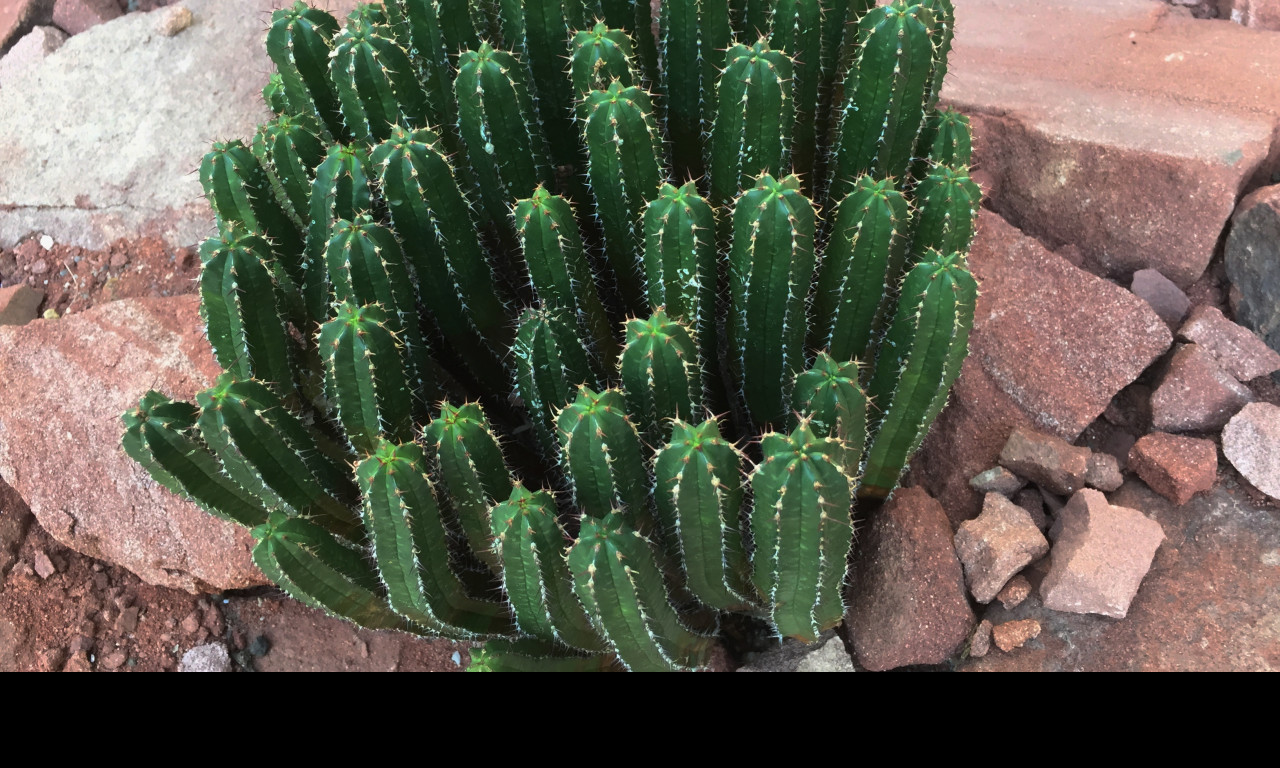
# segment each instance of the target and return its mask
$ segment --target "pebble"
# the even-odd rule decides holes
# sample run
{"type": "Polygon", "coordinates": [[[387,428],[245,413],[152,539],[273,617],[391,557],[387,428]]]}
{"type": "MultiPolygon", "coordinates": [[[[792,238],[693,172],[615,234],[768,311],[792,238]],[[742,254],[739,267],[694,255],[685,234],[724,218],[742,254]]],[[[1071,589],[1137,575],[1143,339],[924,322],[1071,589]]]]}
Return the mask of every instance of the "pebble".
{"type": "Polygon", "coordinates": [[[192,611],[180,623],[179,628],[184,635],[193,635],[201,628],[200,613],[197,611],[192,611]]]}
{"type": "Polygon", "coordinates": [[[232,672],[231,660],[227,650],[223,644],[215,642],[193,647],[183,655],[179,668],[179,672],[232,672]]]}
{"type": "Polygon", "coordinates": [[[978,625],[970,641],[970,645],[969,656],[973,658],[980,658],[986,656],[989,652],[991,647],[993,626],[992,622],[984,619],[978,625]]]}
{"type": "Polygon", "coordinates": [[[47,273],[49,269],[49,265],[45,259],[37,259],[29,265],[28,270],[32,275],[39,275],[47,273]]]}
{"type": "Polygon", "coordinates": [[[1116,491],[1123,483],[1123,478],[1116,457],[1108,453],[1095,452],[1090,456],[1085,478],[1086,484],[1093,488],[1107,492],[1116,491]]]}
{"type": "Polygon", "coordinates": [[[56,567],[49,557],[43,550],[36,550],[33,560],[33,564],[36,574],[43,580],[48,578],[58,572],[56,567]]]}
{"type": "Polygon", "coordinates": [[[1031,584],[1025,577],[1019,574],[1013,577],[998,594],[996,598],[1006,610],[1011,610],[1021,604],[1031,593],[1031,584]]]}
{"type": "Polygon", "coordinates": [[[1054,493],[1069,495],[1084,486],[1091,452],[1088,448],[1076,447],[1056,436],[1045,434],[1019,427],[1012,432],[999,457],[1000,464],[1020,476],[1054,493]]]}
{"type": "Polygon", "coordinates": [[[113,269],[118,269],[122,268],[128,264],[130,260],[129,255],[123,252],[117,252],[112,254],[109,261],[110,265],[113,269]]]}
{"type": "Polygon", "coordinates": [[[175,5],[169,7],[162,13],[157,21],[156,27],[158,32],[167,37],[173,37],[191,26],[193,19],[193,14],[189,9],[181,5],[175,5]]]}
{"type": "Polygon", "coordinates": [[[1244,407],[1227,425],[1222,434],[1222,444],[1224,453],[1233,466],[1256,488],[1274,499],[1280,500],[1280,407],[1267,403],[1254,403],[1244,407]]]}
{"type": "Polygon", "coordinates": [[[976,491],[984,494],[992,492],[999,493],[1007,497],[1015,493],[1025,485],[1025,481],[1005,468],[998,466],[980,473],[969,480],[969,486],[976,491]]]}
{"type": "Polygon", "coordinates": [[[52,249],[54,245],[54,239],[50,236],[46,234],[41,236],[39,240],[41,246],[44,250],[48,251],[52,249]]]}
{"type": "Polygon", "coordinates": [[[996,646],[1002,651],[1006,653],[1021,647],[1027,642],[1039,636],[1041,632],[1041,626],[1038,621],[1031,619],[1007,622],[993,627],[993,639],[996,646]]]}
{"type": "Polygon", "coordinates": [[[98,666],[109,671],[114,671],[119,669],[124,666],[128,659],[128,655],[124,650],[118,649],[103,656],[98,662],[98,666]]]}

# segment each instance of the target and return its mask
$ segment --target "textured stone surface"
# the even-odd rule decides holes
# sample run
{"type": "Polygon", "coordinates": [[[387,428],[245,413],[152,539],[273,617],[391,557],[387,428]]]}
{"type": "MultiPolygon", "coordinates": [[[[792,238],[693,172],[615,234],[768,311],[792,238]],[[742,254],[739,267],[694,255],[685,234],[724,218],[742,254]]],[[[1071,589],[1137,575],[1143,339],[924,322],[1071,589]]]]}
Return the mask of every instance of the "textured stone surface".
{"type": "Polygon", "coordinates": [[[1228,278],[1238,291],[1237,318],[1242,324],[1261,335],[1272,349],[1280,350],[1280,185],[1259,188],[1243,199],[1233,217],[1231,229],[1225,245],[1225,265],[1228,278]]]}
{"type": "Polygon", "coordinates": [[[1229,24],[1205,22],[1169,13],[1167,4],[1145,0],[972,0],[957,4],[957,33],[943,100],[974,116],[975,162],[991,178],[990,205],[1020,227],[1052,243],[1072,243],[1081,249],[1089,265],[1125,282],[1137,269],[1154,268],[1186,288],[1205,270],[1242,188],[1274,169],[1277,118],[1280,113],[1280,49],[1267,34],[1229,24]]]}
{"type": "Polygon", "coordinates": [[[1222,437],[1223,452],[1235,468],[1255,487],[1274,499],[1280,500],[1280,407],[1267,403],[1254,403],[1244,407],[1223,430],[1222,437]]]}
{"type": "Polygon", "coordinates": [[[1147,302],[1166,323],[1175,328],[1181,323],[1190,307],[1190,302],[1185,293],[1174,283],[1162,275],[1159,271],[1152,269],[1144,269],[1134,272],[1131,284],[1131,291],[1147,302]]]}
{"type": "Polygon", "coordinates": [[[833,630],[820,637],[817,643],[808,645],[792,640],[785,640],[775,649],[755,657],[750,664],[737,668],[737,672],[856,672],[852,660],[842,641],[833,630]]]}
{"type": "Polygon", "coordinates": [[[1217,0],[1220,15],[1244,26],[1265,30],[1280,31],[1280,0],[1217,0]]]}
{"type": "Polygon", "coordinates": [[[1028,619],[1008,622],[993,626],[992,632],[994,644],[1002,651],[1007,653],[1021,647],[1031,640],[1040,636],[1041,626],[1037,621],[1028,619]]]}
{"type": "Polygon", "coordinates": [[[1247,382],[1260,376],[1280,370],[1280,352],[1270,349],[1263,340],[1247,329],[1230,321],[1216,307],[1202,306],[1193,311],[1177,334],[1194,343],[1213,357],[1224,371],[1240,382],[1247,382]]]}
{"type": "Polygon", "coordinates": [[[52,17],[53,23],[69,34],[74,35],[82,33],[92,27],[119,17],[123,14],[120,5],[114,0],[56,0],[52,17]]]}
{"type": "Polygon", "coordinates": [[[49,55],[61,47],[67,38],[66,34],[53,26],[37,26],[19,40],[0,60],[0,89],[23,72],[35,67],[49,55]]]}
{"type": "Polygon", "coordinates": [[[44,297],[42,292],[24,284],[19,284],[0,288],[0,326],[10,325],[15,326],[25,325],[36,317],[37,310],[44,297]]]}
{"type": "Polygon", "coordinates": [[[952,545],[952,528],[940,504],[920,489],[907,488],[896,491],[891,501],[875,514],[859,537],[849,592],[849,610],[845,622],[858,663],[869,670],[878,671],[909,665],[942,663],[969,637],[975,619],[965,594],[963,572],[952,545]]]}
{"type": "Polygon", "coordinates": [[[991,647],[993,626],[991,622],[984,619],[979,623],[970,639],[969,652],[969,657],[974,658],[980,658],[986,656],[989,652],[991,647]]]}
{"type": "Polygon", "coordinates": [[[38,66],[0,88],[0,202],[0,247],[11,247],[31,231],[44,231],[59,243],[99,249],[119,238],[153,233],[174,246],[192,245],[209,235],[212,216],[194,172],[212,140],[250,136],[266,114],[260,93],[270,66],[263,45],[267,2],[235,3],[216,0],[186,0],[197,20],[185,33],[170,38],[156,33],[153,14],[132,14],[75,36],[38,66]]]}
{"type": "Polygon", "coordinates": [[[1001,452],[999,459],[1002,465],[1018,475],[1053,493],[1069,495],[1085,485],[1092,453],[1089,449],[1077,447],[1057,437],[1026,429],[1020,428],[1013,431],[1001,452]]]}
{"type": "Polygon", "coordinates": [[[232,672],[231,661],[227,649],[222,643],[215,642],[193,647],[183,654],[179,667],[179,672],[232,672]]]}
{"type": "Polygon", "coordinates": [[[1214,441],[1156,432],[1142,437],[1132,448],[1129,461],[1129,468],[1154,490],[1177,505],[1186,504],[1195,494],[1212,488],[1217,478],[1217,450],[1214,441]]]}
{"type": "Polygon", "coordinates": [[[1024,480],[1003,467],[996,467],[978,474],[969,480],[969,484],[972,489],[983,494],[994,492],[1010,497],[1025,485],[1024,480]]]}
{"type": "Polygon", "coordinates": [[[195,295],[162,299],[116,301],[58,321],[36,321],[20,328],[0,327],[0,438],[0,477],[22,495],[46,531],[61,543],[87,555],[120,564],[150,583],[198,592],[250,587],[265,581],[250,559],[252,540],[247,531],[218,520],[160,486],[120,448],[122,412],[134,407],[145,391],[155,388],[176,399],[190,399],[220,372],[205,340],[195,295]]]}
{"type": "Polygon", "coordinates": [[[1000,604],[1007,610],[1013,609],[1019,605],[1030,595],[1032,587],[1027,578],[1020,574],[1011,578],[996,597],[1000,604]]]}
{"type": "Polygon", "coordinates": [[[964,567],[965,580],[971,595],[980,603],[990,603],[1010,579],[1030,563],[1049,552],[1049,544],[1027,511],[1016,505],[1000,494],[990,493],[985,498],[982,512],[977,518],[962,523],[954,535],[954,544],[956,553],[964,567]]]}
{"type": "Polygon", "coordinates": [[[1124,483],[1117,458],[1109,453],[1092,452],[1088,460],[1085,481],[1088,486],[1108,492],[1118,489],[1124,483]]]}
{"type": "Polygon", "coordinates": [[[1102,493],[1092,489],[1084,489],[1075,494],[1060,512],[1050,532],[1053,543],[1050,568],[1039,588],[1044,606],[1052,610],[1080,613],[1093,613],[1123,619],[1164,537],[1162,526],[1137,510],[1111,505],[1102,493]]]}
{"type": "Polygon", "coordinates": [[[0,55],[4,54],[24,35],[35,25],[48,23],[54,0],[4,0],[0,5],[0,55]]]}
{"type": "Polygon", "coordinates": [[[1151,307],[1130,292],[1074,267],[984,208],[980,215],[978,233],[969,262],[982,287],[969,352],[949,405],[934,426],[912,465],[920,470],[916,476],[945,505],[954,524],[975,514],[983,497],[968,486],[968,479],[994,465],[1013,427],[1026,426],[1072,441],[1105,410],[1111,399],[1169,347],[1172,338],[1168,328],[1151,307]]]}
{"type": "Polygon", "coordinates": [[[1214,358],[1196,345],[1189,344],[1179,348],[1172,357],[1164,377],[1152,396],[1152,426],[1157,430],[1173,432],[1215,430],[1223,427],[1239,409],[1254,399],[1250,390],[1221,369],[1214,358]]]}

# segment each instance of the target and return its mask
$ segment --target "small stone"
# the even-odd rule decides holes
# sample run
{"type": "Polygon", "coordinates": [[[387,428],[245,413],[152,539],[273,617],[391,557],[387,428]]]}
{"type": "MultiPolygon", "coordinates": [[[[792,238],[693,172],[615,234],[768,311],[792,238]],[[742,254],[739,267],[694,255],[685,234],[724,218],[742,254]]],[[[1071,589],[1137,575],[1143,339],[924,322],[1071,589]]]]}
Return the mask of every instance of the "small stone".
{"type": "Polygon", "coordinates": [[[1054,493],[1069,495],[1085,485],[1091,450],[1074,446],[1060,438],[1019,427],[1013,431],[1000,454],[1000,464],[1017,474],[1054,493]]]}
{"type": "Polygon", "coordinates": [[[59,670],[62,666],[66,658],[66,650],[62,648],[46,648],[38,653],[37,658],[37,670],[41,672],[51,672],[59,670]]]}
{"type": "Polygon", "coordinates": [[[1280,407],[1267,403],[1254,403],[1244,407],[1227,425],[1222,434],[1222,443],[1224,454],[1245,479],[1256,488],[1274,499],[1280,500],[1280,407]]]}
{"type": "Polygon", "coordinates": [[[41,317],[46,320],[55,320],[60,319],[60,315],[55,308],[48,308],[42,313],[41,317]]]}
{"type": "Polygon", "coordinates": [[[122,15],[122,10],[115,0],[57,0],[53,12],[53,23],[71,35],[78,34],[94,26],[122,15]]]}
{"type": "Polygon", "coordinates": [[[193,19],[193,13],[183,5],[175,5],[167,8],[160,14],[156,24],[156,30],[166,37],[173,37],[191,26],[193,19]]]}
{"type": "Polygon", "coordinates": [[[1241,382],[1246,382],[1261,376],[1280,370],[1280,353],[1268,347],[1266,343],[1248,329],[1230,321],[1216,307],[1202,306],[1193,311],[1178,333],[1181,337],[1193,342],[1210,354],[1227,374],[1241,382]]]}
{"type": "Polygon", "coordinates": [[[974,490],[984,494],[994,492],[1008,497],[1015,493],[1025,485],[1025,481],[1003,467],[996,467],[982,472],[970,479],[969,484],[974,490]]]}
{"type": "Polygon", "coordinates": [[[999,494],[990,493],[985,497],[982,513],[976,518],[961,524],[954,537],[955,550],[964,567],[966,583],[975,600],[981,603],[990,603],[1010,579],[1026,566],[1049,552],[1049,544],[1026,511],[999,494]]]}
{"type": "Polygon", "coordinates": [[[43,580],[47,579],[51,576],[58,572],[58,570],[47,554],[42,550],[36,550],[33,560],[33,564],[36,574],[43,580]]]}
{"type": "Polygon", "coordinates": [[[45,298],[41,291],[23,284],[18,284],[0,288],[0,326],[7,325],[21,326],[36,318],[39,305],[45,298]]]}
{"type": "Polygon", "coordinates": [[[181,622],[179,626],[180,631],[186,635],[194,635],[201,627],[201,617],[199,611],[191,611],[181,622]]]}
{"type": "Polygon", "coordinates": [[[271,641],[264,635],[257,635],[250,643],[246,649],[249,654],[255,657],[265,656],[271,650],[271,641]]]}
{"type": "Polygon", "coordinates": [[[1123,477],[1121,473],[1118,460],[1112,454],[1095,452],[1089,457],[1085,480],[1088,486],[1107,492],[1116,491],[1123,483],[1123,477]]]}
{"type": "Polygon", "coordinates": [[[1049,571],[1040,586],[1043,605],[1048,609],[1076,613],[1092,613],[1118,618],[1124,618],[1164,536],[1161,526],[1137,510],[1110,505],[1100,491],[1085,489],[1075,494],[1059,514],[1049,536],[1054,540],[1049,571]]]}
{"type": "Polygon", "coordinates": [[[1132,292],[1147,302],[1164,321],[1173,329],[1181,322],[1190,307],[1190,302],[1185,293],[1174,283],[1154,269],[1141,269],[1134,273],[1131,286],[1132,292]]]}
{"type": "Polygon", "coordinates": [[[123,649],[118,649],[105,655],[99,659],[98,664],[99,668],[111,671],[117,670],[124,666],[128,659],[128,655],[123,649]]]}
{"type": "Polygon", "coordinates": [[[1257,189],[1241,200],[1235,212],[1225,246],[1225,270],[1236,297],[1232,304],[1233,313],[1239,322],[1261,335],[1272,349],[1280,350],[1280,184],[1257,189]]]}
{"type": "Polygon", "coordinates": [[[985,656],[989,653],[991,646],[993,625],[991,621],[984,619],[977,626],[970,640],[969,656],[973,658],[980,658],[985,656]]]}
{"type": "Polygon", "coordinates": [[[109,262],[111,268],[116,269],[121,269],[129,263],[130,259],[128,253],[121,251],[117,251],[111,255],[109,262]]]}
{"type": "Polygon", "coordinates": [[[1005,585],[996,598],[1006,610],[1011,610],[1021,604],[1031,593],[1031,584],[1023,575],[1016,575],[1005,585]]]}
{"type": "Polygon", "coordinates": [[[49,269],[49,265],[45,259],[38,259],[28,265],[28,272],[35,275],[41,275],[47,273],[49,269]]]}
{"type": "Polygon", "coordinates": [[[39,238],[39,242],[42,248],[47,251],[52,250],[54,243],[54,239],[50,235],[44,234],[39,238]]]}
{"type": "Polygon", "coordinates": [[[1175,351],[1163,380],[1151,397],[1153,429],[1167,432],[1210,431],[1222,428],[1240,408],[1255,399],[1249,389],[1221,369],[1214,358],[1195,344],[1188,344],[1175,351]]]}
{"type": "MultiPolygon", "coordinates": [[[[11,82],[24,73],[36,67],[64,43],[68,36],[54,26],[36,26],[30,32],[20,39],[0,61],[0,88],[7,82],[11,82]]],[[[52,238],[46,250],[52,247],[52,238]]]]}
{"type": "Polygon", "coordinates": [[[1156,492],[1180,506],[1186,503],[1197,493],[1212,488],[1217,478],[1217,451],[1214,441],[1156,432],[1142,437],[1134,446],[1130,454],[1129,465],[1132,471],[1156,492]]]}
{"type": "Polygon", "coordinates": [[[183,655],[179,668],[179,672],[230,672],[232,668],[230,657],[226,648],[223,644],[215,642],[193,647],[183,655]]]}
{"type": "Polygon", "coordinates": [[[93,672],[93,666],[89,659],[88,653],[83,651],[73,653],[63,668],[63,672],[93,672]]]}
{"type": "Polygon", "coordinates": [[[818,642],[807,645],[794,640],[784,640],[774,648],[752,658],[748,664],[738,668],[737,672],[856,672],[852,660],[843,643],[834,631],[828,631],[819,637],[818,642]]]}
{"type": "Polygon", "coordinates": [[[1027,642],[1038,637],[1041,632],[1041,626],[1037,620],[1028,619],[1003,623],[993,627],[993,639],[996,646],[1002,651],[1006,653],[1021,647],[1027,642]]]}

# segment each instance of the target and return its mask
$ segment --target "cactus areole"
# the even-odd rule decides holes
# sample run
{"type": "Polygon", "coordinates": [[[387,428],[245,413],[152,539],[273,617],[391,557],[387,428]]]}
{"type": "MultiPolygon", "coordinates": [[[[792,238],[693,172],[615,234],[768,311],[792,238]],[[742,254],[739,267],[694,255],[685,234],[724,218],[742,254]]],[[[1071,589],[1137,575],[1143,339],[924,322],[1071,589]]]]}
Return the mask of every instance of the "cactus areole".
{"type": "Polygon", "coordinates": [[[261,570],[296,599],[361,625],[484,643],[473,655],[472,670],[676,670],[704,668],[722,619],[743,613],[780,636],[810,642],[843,618],[856,500],[889,496],[941,408],[965,358],[978,287],[965,264],[981,194],[969,175],[971,140],[967,118],[936,107],[953,31],[952,1],[668,0],[655,23],[648,0],[531,0],[496,3],[390,0],[357,8],[344,23],[300,2],[274,13],[265,44],[276,69],[263,94],[275,116],[250,139],[216,143],[199,169],[218,232],[202,245],[201,309],[223,376],[188,404],[151,391],[124,418],[123,448],[160,483],[219,517],[251,529],[261,570]]]}

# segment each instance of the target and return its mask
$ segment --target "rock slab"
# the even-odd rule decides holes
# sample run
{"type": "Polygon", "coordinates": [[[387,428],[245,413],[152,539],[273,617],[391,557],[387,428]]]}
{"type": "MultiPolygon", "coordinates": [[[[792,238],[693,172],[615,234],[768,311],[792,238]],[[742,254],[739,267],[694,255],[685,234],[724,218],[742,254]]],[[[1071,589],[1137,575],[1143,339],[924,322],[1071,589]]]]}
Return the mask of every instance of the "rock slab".
{"type": "Polygon", "coordinates": [[[1049,544],[1027,511],[996,492],[986,496],[982,512],[977,518],[962,523],[954,536],[955,551],[964,567],[966,583],[975,600],[984,604],[992,601],[1015,575],[1030,563],[1048,553],[1049,544]]]}
{"type": "Polygon", "coordinates": [[[1274,499],[1280,500],[1280,407],[1267,403],[1254,403],[1244,407],[1227,425],[1222,434],[1222,444],[1224,453],[1233,466],[1256,488],[1274,499]]]}
{"type": "Polygon", "coordinates": [[[122,565],[149,583],[198,593],[243,588],[267,583],[251,560],[252,539],[246,530],[217,519],[158,485],[121,450],[121,414],[134,407],[145,392],[155,388],[175,398],[191,399],[221,372],[205,340],[195,295],[169,298],[116,301],[57,321],[40,320],[19,328],[0,327],[0,438],[0,477],[20,494],[45,530],[61,543],[86,555],[122,565]]]}
{"type": "Polygon", "coordinates": [[[1221,368],[1213,356],[1195,344],[1188,344],[1180,347],[1173,355],[1163,379],[1151,397],[1152,425],[1156,430],[1171,432],[1198,431],[1212,431],[1223,427],[1240,408],[1254,399],[1251,391],[1221,368]]]}
{"type": "Polygon", "coordinates": [[[834,631],[828,631],[822,635],[816,643],[808,645],[789,639],[785,640],[775,649],[759,655],[748,664],[737,669],[738,672],[856,672],[853,662],[842,641],[834,631]]]}
{"type": "Polygon", "coordinates": [[[25,284],[18,284],[0,288],[0,326],[21,326],[35,319],[39,305],[44,299],[44,293],[25,284]]]}
{"type": "Polygon", "coordinates": [[[919,488],[900,488],[870,522],[869,527],[860,537],[849,593],[851,598],[846,624],[856,657],[863,667],[875,672],[910,665],[942,663],[969,637],[976,620],[966,598],[963,572],[952,545],[952,528],[940,504],[919,488]]]}
{"type": "Polygon", "coordinates": [[[53,23],[72,36],[79,34],[98,24],[117,18],[122,15],[122,9],[115,0],[56,0],[53,11],[53,23]]]}
{"type": "Polygon", "coordinates": [[[1157,269],[1143,269],[1135,272],[1131,284],[1131,291],[1146,301],[1167,324],[1175,329],[1181,323],[1190,307],[1190,301],[1184,292],[1175,284],[1162,275],[1157,269]]]}
{"type": "Polygon", "coordinates": [[[1075,494],[1062,510],[1050,532],[1053,543],[1050,569],[1041,584],[1040,590],[1044,607],[1057,611],[1098,614],[1123,619],[1165,536],[1160,524],[1136,510],[1111,505],[1100,491],[1085,489],[1075,494]]]}
{"type": "Polygon", "coordinates": [[[1022,428],[1013,431],[1001,452],[999,459],[1002,466],[1043,488],[1059,495],[1069,495],[1085,485],[1088,477],[1092,452],[1087,448],[1076,447],[1057,437],[1022,428]]]}
{"type": "Polygon", "coordinates": [[[1259,334],[1273,350],[1280,351],[1280,184],[1258,189],[1243,199],[1233,217],[1232,226],[1225,245],[1225,265],[1228,278],[1239,291],[1238,318],[1242,324],[1259,334]]]}
{"type": "Polygon", "coordinates": [[[1155,491],[1179,506],[1187,503],[1195,494],[1212,488],[1217,478],[1217,450],[1214,441],[1158,432],[1145,435],[1134,444],[1129,457],[1129,468],[1155,491]]]}
{"type": "Polygon", "coordinates": [[[0,88],[20,74],[36,66],[65,42],[67,35],[56,27],[48,26],[37,26],[20,39],[0,61],[0,88]]]}
{"type": "Polygon", "coordinates": [[[1226,373],[1241,382],[1247,382],[1260,376],[1280,370],[1280,352],[1271,349],[1262,340],[1247,329],[1230,321],[1216,307],[1202,306],[1193,311],[1179,331],[1179,336],[1195,343],[1212,356],[1226,373]]]}

